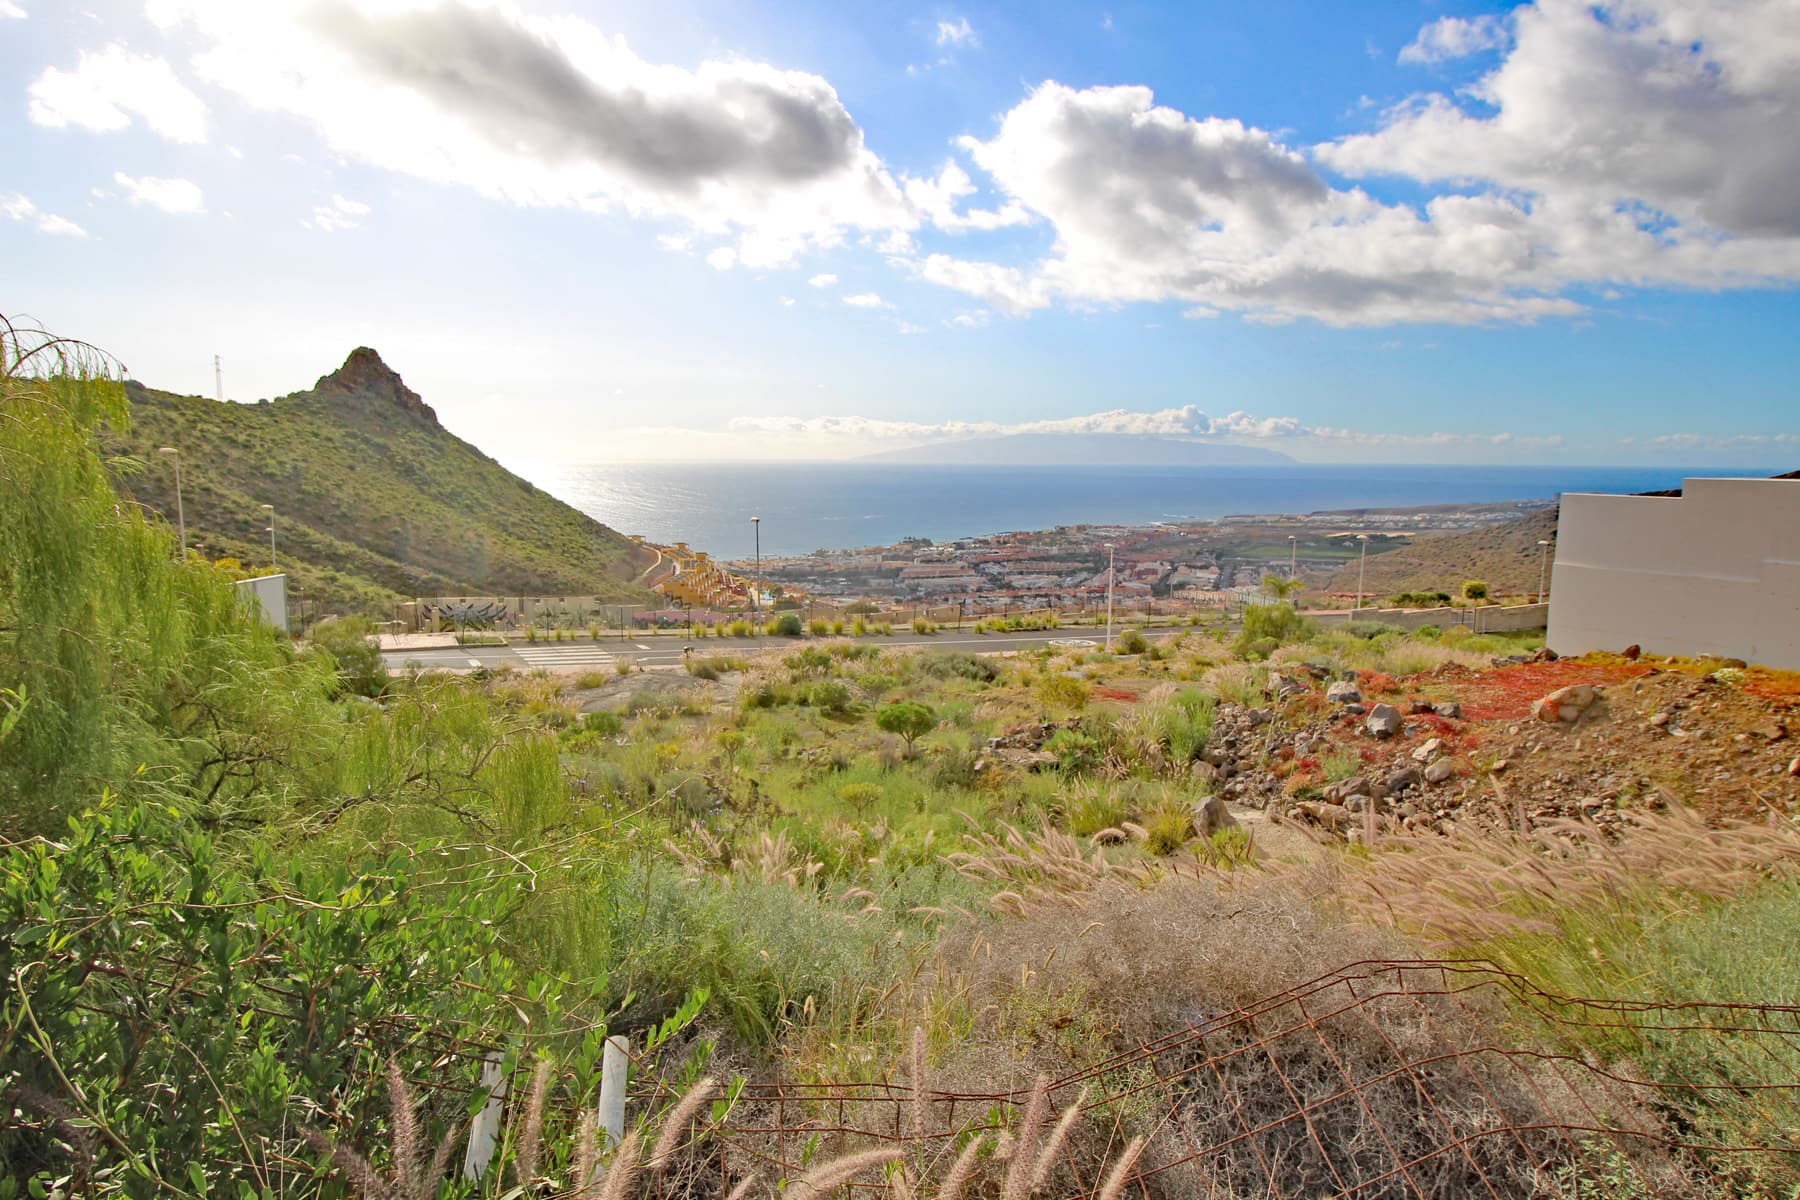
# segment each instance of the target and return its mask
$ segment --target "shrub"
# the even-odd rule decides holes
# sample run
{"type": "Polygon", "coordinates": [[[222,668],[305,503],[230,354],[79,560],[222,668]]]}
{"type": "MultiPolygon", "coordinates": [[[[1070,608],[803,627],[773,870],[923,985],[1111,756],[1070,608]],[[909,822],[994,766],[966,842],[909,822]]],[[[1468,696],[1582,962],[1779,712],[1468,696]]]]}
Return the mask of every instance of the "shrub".
{"type": "Polygon", "coordinates": [[[981,683],[992,683],[1000,676],[1000,669],[989,659],[975,654],[952,652],[934,652],[924,656],[920,661],[920,669],[926,674],[938,678],[959,677],[981,683]]]}
{"type": "Polygon", "coordinates": [[[599,710],[582,714],[580,729],[604,737],[618,736],[623,730],[624,720],[620,713],[612,710],[599,710]]]}
{"type": "Polygon", "coordinates": [[[843,682],[836,680],[826,680],[814,684],[808,692],[808,704],[834,716],[843,715],[849,711],[853,702],[853,697],[849,687],[843,682]]]}
{"type": "Polygon", "coordinates": [[[1091,686],[1086,680],[1064,673],[1051,673],[1040,678],[1035,685],[1036,696],[1047,706],[1065,708],[1078,711],[1086,706],[1091,696],[1091,686]]]}
{"type": "Polygon", "coordinates": [[[1479,600],[1489,598],[1489,585],[1484,581],[1471,579],[1464,582],[1461,591],[1464,598],[1470,600],[1479,600]]]}
{"type": "Polygon", "coordinates": [[[574,685],[577,690],[591,690],[604,686],[607,678],[603,672],[596,670],[579,672],[574,679],[574,685]]]}
{"type": "Polygon", "coordinates": [[[870,626],[863,616],[859,615],[855,620],[850,631],[853,636],[866,636],[869,632],[870,626]]]}
{"type": "Polygon", "coordinates": [[[869,782],[853,782],[842,785],[837,792],[838,798],[844,803],[854,809],[860,819],[864,817],[869,807],[882,799],[883,792],[880,786],[869,782]]]}
{"type": "Polygon", "coordinates": [[[938,716],[934,710],[921,702],[902,700],[889,705],[878,712],[876,718],[878,729],[903,737],[909,756],[917,739],[938,725],[938,716]]]}
{"type": "Polygon", "coordinates": [[[1137,655],[1145,653],[1149,648],[1149,643],[1140,629],[1133,628],[1123,632],[1115,641],[1115,651],[1120,654],[1129,655],[1137,655]]]}
{"type": "Polygon", "coordinates": [[[739,618],[731,622],[727,627],[726,631],[731,636],[745,638],[752,636],[756,631],[754,625],[747,619],[739,618]]]}
{"type": "Polygon", "coordinates": [[[917,634],[932,634],[937,632],[939,628],[936,624],[922,617],[915,617],[911,623],[911,630],[917,634]]]}
{"type": "Polygon", "coordinates": [[[1086,731],[1076,728],[1065,728],[1057,731],[1044,744],[1043,750],[1056,756],[1058,770],[1071,775],[1085,774],[1095,769],[1099,764],[1103,747],[1099,740],[1086,731]]]}
{"type": "Polygon", "coordinates": [[[1174,853],[1195,836],[1192,806],[1181,802],[1167,802],[1146,816],[1145,827],[1147,835],[1145,847],[1149,852],[1161,856],[1174,853]]]}
{"type": "Polygon", "coordinates": [[[341,691],[368,697],[379,696],[387,690],[389,679],[373,637],[375,628],[368,619],[360,616],[344,616],[319,622],[311,632],[311,643],[328,653],[336,661],[341,691]]]}
{"type": "Polygon", "coordinates": [[[783,612],[769,624],[768,631],[771,635],[787,637],[800,637],[803,631],[803,626],[801,618],[796,612],[783,612]]]}
{"type": "Polygon", "coordinates": [[[1185,764],[1199,757],[1206,747],[1212,729],[1215,712],[1215,703],[1212,697],[1197,690],[1190,689],[1180,692],[1162,712],[1159,727],[1161,740],[1168,750],[1171,759],[1177,764],[1185,764]]]}
{"type": "Polygon", "coordinates": [[[808,623],[807,630],[812,636],[819,637],[829,636],[832,632],[831,622],[824,619],[814,619],[808,623]]]}
{"type": "Polygon", "coordinates": [[[1287,642],[1300,639],[1306,631],[1306,621],[1300,617],[1291,603],[1282,602],[1268,605],[1248,605],[1244,612],[1242,627],[1234,645],[1235,652],[1246,657],[1266,658],[1274,649],[1287,642]]]}

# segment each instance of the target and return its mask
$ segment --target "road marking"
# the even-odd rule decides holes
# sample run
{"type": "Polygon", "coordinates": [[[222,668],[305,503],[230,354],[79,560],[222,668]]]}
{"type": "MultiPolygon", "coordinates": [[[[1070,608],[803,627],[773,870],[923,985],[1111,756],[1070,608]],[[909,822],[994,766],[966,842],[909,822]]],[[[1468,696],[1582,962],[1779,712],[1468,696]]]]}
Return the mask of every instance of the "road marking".
{"type": "Polygon", "coordinates": [[[615,655],[596,647],[575,645],[556,646],[513,645],[511,651],[530,666],[609,666],[615,663],[615,655]]]}
{"type": "Polygon", "coordinates": [[[634,644],[638,650],[648,651],[652,649],[652,647],[641,644],[634,644]]]}
{"type": "Polygon", "coordinates": [[[471,667],[479,669],[482,665],[481,660],[474,658],[469,658],[467,661],[471,667]]]}

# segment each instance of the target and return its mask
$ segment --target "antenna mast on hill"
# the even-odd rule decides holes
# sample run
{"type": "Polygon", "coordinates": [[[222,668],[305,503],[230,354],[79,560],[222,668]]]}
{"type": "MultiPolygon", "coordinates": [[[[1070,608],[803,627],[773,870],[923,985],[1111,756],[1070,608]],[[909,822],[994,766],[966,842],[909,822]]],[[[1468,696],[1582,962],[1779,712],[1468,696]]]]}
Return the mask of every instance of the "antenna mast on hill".
{"type": "Polygon", "coordinates": [[[225,400],[222,379],[222,363],[220,355],[215,355],[215,382],[217,398],[222,404],[225,400]]]}

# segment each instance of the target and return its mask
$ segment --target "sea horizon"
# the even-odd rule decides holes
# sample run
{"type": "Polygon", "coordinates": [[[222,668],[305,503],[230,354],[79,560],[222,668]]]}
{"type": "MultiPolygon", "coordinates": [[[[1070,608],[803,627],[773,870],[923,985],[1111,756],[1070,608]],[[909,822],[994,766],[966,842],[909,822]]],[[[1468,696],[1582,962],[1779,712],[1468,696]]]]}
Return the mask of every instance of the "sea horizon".
{"type": "Polygon", "coordinates": [[[1679,487],[1686,477],[1761,476],[1774,470],[1736,467],[1577,465],[1531,466],[1309,463],[1170,467],[879,464],[863,462],[740,462],[539,464],[522,471],[533,483],[615,530],[663,544],[682,543],[724,559],[749,558],[758,548],[751,517],[760,517],[760,552],[770,558],[892,544],[910,536],[938,542],[1071,525],[1151,525],[1220,519],[1224,516],[1553,500],[1567,492],[1631,493],[1679,487]]]}

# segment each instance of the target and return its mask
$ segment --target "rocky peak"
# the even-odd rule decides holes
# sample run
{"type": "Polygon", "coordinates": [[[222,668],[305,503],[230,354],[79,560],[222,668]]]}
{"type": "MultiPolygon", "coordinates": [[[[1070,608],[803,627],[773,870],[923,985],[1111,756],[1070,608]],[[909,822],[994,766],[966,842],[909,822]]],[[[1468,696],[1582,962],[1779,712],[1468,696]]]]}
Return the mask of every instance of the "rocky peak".
{"type": "Polygon", "coordinates": [[[368,347],[359,347],[353,350],[339,369],[319,379],[313,389],[318,394],[337,393],[361,401],[365,413],[384,405],[436,422],[435,413],[418,394],[406,386],[400,375],[387,366],[376,350],[368,347]]]}

